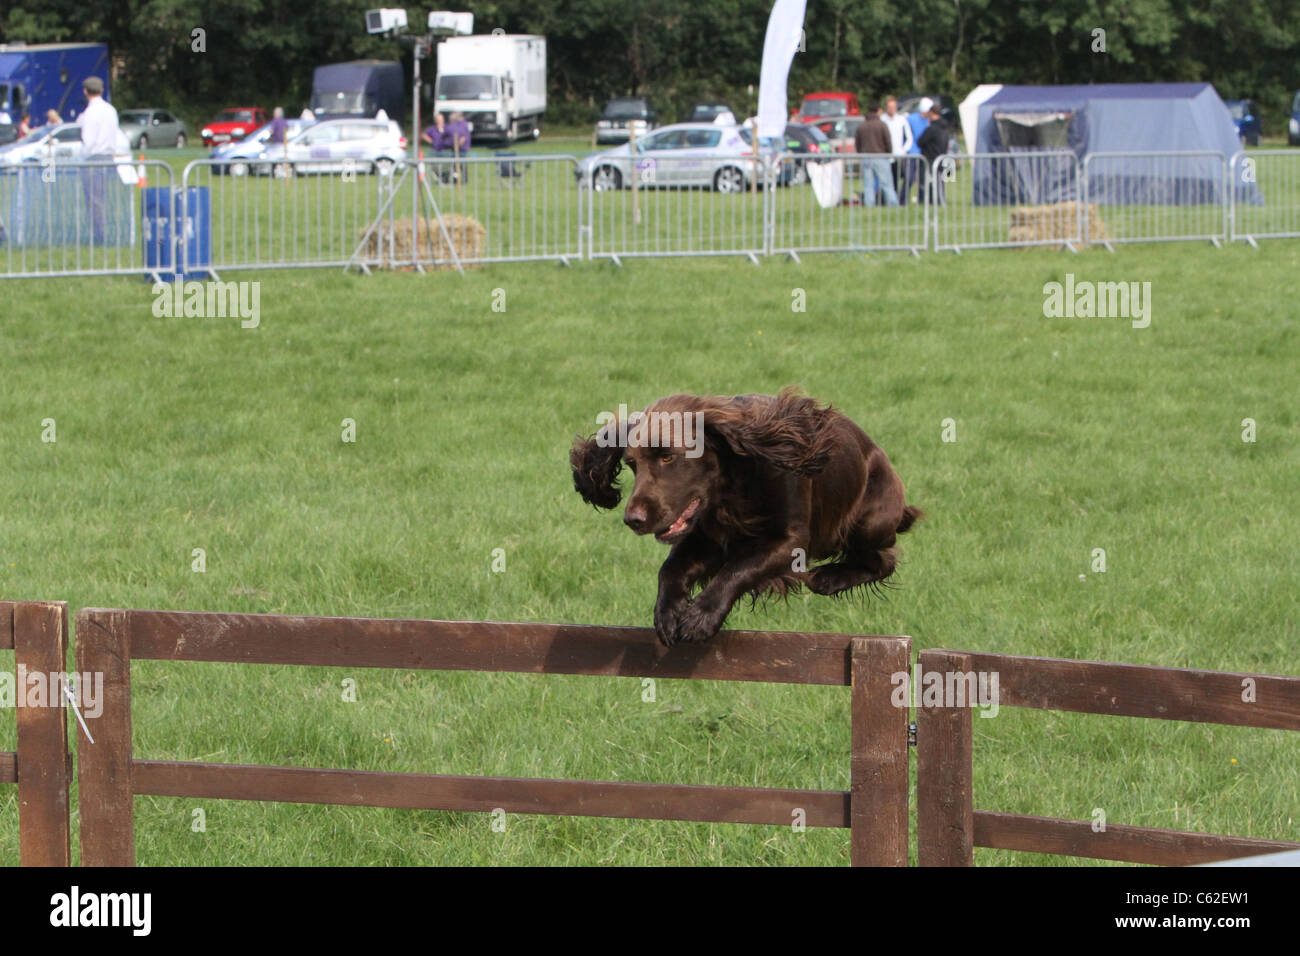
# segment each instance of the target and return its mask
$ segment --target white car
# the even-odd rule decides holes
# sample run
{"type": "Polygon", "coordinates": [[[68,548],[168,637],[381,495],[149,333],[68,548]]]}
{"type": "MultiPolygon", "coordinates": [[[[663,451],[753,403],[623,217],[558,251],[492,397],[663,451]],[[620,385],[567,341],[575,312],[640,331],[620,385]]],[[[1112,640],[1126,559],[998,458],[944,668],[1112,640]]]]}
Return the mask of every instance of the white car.
{"type": "MultiPolygon", "coordinates": [[[[0,164],[42,163],[47,161],[70,163],[83,161],[84,156],[80,125],[76,123],[61,123],[36,128],[25,137],[0,149],[0,164]]],[[[127,134],[118,129],[116,139],[115,155],[126,156],[131,152],[127,134]]]]}
{"type": "Polygon", "coordinates": [[[258,172],[269,170],[277,176],[312,173],[376,172],[382,174],[391,173],[396,164],[406,158],[407,141],[396,122],[387,119],[340,118],[316,123],[287,141],[283,147],[267,146],[251,165],[258,172]]]}
{"type": "Polygon", "coordinates": [[[629,144],[585,157],[578,165],[576,172],[579,185],[596,191],[615,190],[638,184],[642,187],[704,187],[728,194],[747,190],[755,172],[754,154],[750,142],[750,131],[738,126],[724,126],[708,123],[685,123],[663,127],[629,144]]]}

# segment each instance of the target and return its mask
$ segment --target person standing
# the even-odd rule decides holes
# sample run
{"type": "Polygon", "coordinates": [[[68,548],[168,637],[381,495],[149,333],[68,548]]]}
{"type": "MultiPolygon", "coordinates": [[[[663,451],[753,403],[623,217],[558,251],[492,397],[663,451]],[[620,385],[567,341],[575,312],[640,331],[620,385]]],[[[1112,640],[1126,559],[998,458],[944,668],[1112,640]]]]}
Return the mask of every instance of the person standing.
{"type": "MultiPolygon", "coordinates": [[[[83,162],[105,164],[112,161],[118,137],[119,127],[117,110],[103,98],[103,81],[92,75],[83,82],[83,90],[88,104],[79,117],[83,162]]],[[[89,208],[92,244],[105,243],[107,230],[106,211],[109,165],[99,165],[83,168],[83,183],[89,208]]]]}
{"type": "Polygon", "coordinates": [[[898,112],[898,102],[896,97],[892,95],[886,98],[885,112],[881,119],[890,130],[892,150],[891,171],[896,192],[901,188],[903,171],[906,164],[904,159],[914,144],[911,129],[906,117],[898,112]]]}
{"type": "MultiPolygon", "coordinates": [[[[900,203],[905,205],[909,200],[913,186],[918,186],[925,181],[924,177],[919,139],[929,125],[928,114],[932,101],[928,98],[923,98],[920,102],[917,110],[906,115],[906,119],[912,135],[912,145],[908,152],[909,158],[904,160],[903,191],[900,196],[900,203]]],[[[923,193],[918,192],[917,201],[924,201],[923,193]]]]}
{"type": "Polygon", "coordinates": [[[936,205],[944,205],[944,183],[942,175],[934,176],[935,161],[948,153],[950,136],[947,124],[942,118],[938,104],[932,102],[928,114],[928,125],[918,141],[925,164],[923,172],[925,177],[922,182],[922,189],[930,178],[934,178],[934,200],[936,205]]]}
{"type": "MultiPolygon", "coordinates": [[[[450,120],[447,124],[445,130],[446,137],[445,148],[451,150],[453,156],[462,161],[469,155],[472,133],[470,124],[464,119],[463,113],[455,111],[450,114],[450,120]]],[[[462,163],[457,163],[457,180],[463,184],[466,180],[466,166],[462,163]]]]}
{"type": "Polygon", "coordinates": [[[864,156],[861,161],[862,203],[867,206],[875,206],[877,189],[881,192],[886,206],[897,206],[899,203],[892,180],[889,157],[892,152],[892,142],[889,129],[880,117],[880,109],[877,103],[870,103],[867,110],[867,117],[859,126],[855,134],[855,151],[864,156]]]}
{"type": "Polygon", "coordinates": [[[24,111],[20,120],[18,128],[18,134],[19,138],[24,138],[30,133],[32,129],[30,113],[24,111]]]}

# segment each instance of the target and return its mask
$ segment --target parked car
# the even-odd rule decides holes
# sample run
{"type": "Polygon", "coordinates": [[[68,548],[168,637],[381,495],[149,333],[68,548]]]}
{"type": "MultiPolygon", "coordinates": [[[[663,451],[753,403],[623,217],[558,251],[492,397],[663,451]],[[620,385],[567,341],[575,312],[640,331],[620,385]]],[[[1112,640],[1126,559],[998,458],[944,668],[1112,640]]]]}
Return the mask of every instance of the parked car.
{"type": "Polygon", "coordinates": [[[211,123],[204,126],[201,132],[203,144],[210,147],[217,144],[241,139],[267,122],[268,118],[265,109],[258,107],[240,107],[224,109],[211,123]]]}
{"type": "Polygon", "coordinates": [[[1288,124],[1288,143],[1293,146],[1300,145],[1300,91],[1296,91],[1291,108],[1291,113],[1288,124]]]}
{"type": "Polygon", "coordinates": [[[852,153],[856,148],[856,131],[866,117],[859,115],[825,119],[812,125],[826,136],[834,151],[852,153]]]}
{"type": "Polygon", "coordinates": [[[823,91],[807,94],[798,109],[792,113],[790,120],[795,123],[813,123],[826,118],[861,114],[859,103],[855,94],[844,92],[823,91]]]}
{"type": "Polygon", "coordinates": [[[598,145],[628,142],[633,130],[638,138],[656,128],[657,115],[649,100],[643,97],[620,97],[609,101],[596,124],[596,141],[598,145]]]}
{"type": "MultiPolygon", "coordinates": [[[[271,132],[271,124],[267,123],[241,140],[227,143],[214,147],[208,157],[214,160],[228,160],[224,163],[211,165],[212,172],[217,175],[226,174],[237,176],[247,175],[251,171],[251,161],[256,159],[266,150],[271,132]]],[[[299,119],[288,119],[286,123],[286,142],[310,126],[315,122],[299,119]]],[[[258,170],[264,173],[270,170],[258,170]]]]}
{"type": "Polygon", "coordinates": [[[733,125],[737,122],[735,114],[728,104],[714,100],[695,102],[686,120],[690,123],[716,123],[722,125],[733,125]]]}
{"type": "Polygon", "coordinates": [[[119,112],[119,126],[127,136],[130,149],[145,149],[151,146],[173,146],[177,148],[184,148],[187,141],[187,129],[184,122],[174,117],[169,111],[161,109],[133,109],[119,112]]]}
{"type": "Polygon", "coordinates": [[[626,188],[639,180],[643,187],[688,186],[710,188],[718,192],[735,193],[747,189],[753,173],[753,154],[747,130],[737,126],[726,127],[714,124],[675,124],[661,128],[634,142],[588,156],[579,162],[576,173],[579,186],[601,191],[626,188]]]}
{"type": "Polygon", "coordinates": [[[800,185],[807,181],[808,177],[806,167],[807,162],[830,157],[835,150],[829,138],[816,126],[790,123],[785,127],[784,152],[797,154],[796,158],[783,161],[781,174],[777,180],[779,185],[800,185]]]}
{"type": "Polygon", "coordinates": [[[36,128],[26,136],[0,149],[0,163],[7,164],[38,163],[52,160],[56,162],[75,162],[83,159],[80,124],[63,123],[52,126],[48,125],[36,128]]]}
{"type": "Polygon", "coordinates": [[[1258,146],[1261,132],[1259,115],[1255,104],[1250,100],[1233,100],[1225,102],[1237,130],[1238,137],[1245,146],[1258,146]]]}
{"type": "Polygon", "coordinates": [[[250,168],[260,173],[271,172],[277,176],[311,173],[372,172],[387,174],[406,156],[407,141],[395,121],[380,119],[344,118],[324,121],[310,126],[287,141],[283,147],[266,146],[250,164],[250,168]]]}

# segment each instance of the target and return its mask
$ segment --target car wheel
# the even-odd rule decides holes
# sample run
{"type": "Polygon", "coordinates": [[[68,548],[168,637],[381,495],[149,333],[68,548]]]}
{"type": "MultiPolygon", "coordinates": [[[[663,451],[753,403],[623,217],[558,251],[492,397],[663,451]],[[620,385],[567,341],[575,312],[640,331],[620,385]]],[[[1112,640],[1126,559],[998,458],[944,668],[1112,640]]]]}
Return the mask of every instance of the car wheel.
{"type": "Polygon", "coordinates": [[[392,159],[386,158],[379,158],[374,164],[374,171],[378,174],[384,176],[391,175],[395,167],[395,163],[392,159]]]}
{"type": "Polygon", "coordinates": [[[147,149],[148,145],[148,139],[147,135],[142,134],[139,139],[137,146],[137,148],[142,150],[147,149]]]}
{"type": "Polygon", "coordinates": [[[289,163],[276,163],[272,169],[272,173],[275,178],[284,179],[291,179],[295,174],[295,169],[293,165],[289,163]]]}
{"type": "Polygon", "coordinates": [[[187,143],[187,139],[184,133],[178,133],[176,140],[176,149],[184,149],[187,143]]]}
{"type": "Polygon", "coordinates": [[[606,165],[598,168],[592,175],[592,188],[596,191],[608,191],[622,189],[622,175],[616,167],[606,165]]]}
{"type": "Polygon", "coordinates": [[[739,193],[745,190],[745,177],[743,171],[736,167],[730,166],[719,170],[714,177],[714,190],[721,193],[739,193]]]}
{"type": "Polygon", "coordinates": [[[249,167],[247,163],[239,162],[230,164],[227,168],[229,175],[237,177],[246,176],[249,172],[249,167]]]}

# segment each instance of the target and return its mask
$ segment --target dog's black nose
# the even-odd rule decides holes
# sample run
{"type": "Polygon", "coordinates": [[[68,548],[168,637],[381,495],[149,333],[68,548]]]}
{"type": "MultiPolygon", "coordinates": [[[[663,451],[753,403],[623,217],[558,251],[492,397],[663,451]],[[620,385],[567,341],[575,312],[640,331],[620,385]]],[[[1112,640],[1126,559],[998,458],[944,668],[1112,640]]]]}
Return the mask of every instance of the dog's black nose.
{"type": "Polygon", "coordinates": [[[625,511],[624,518],[624,522],[634,531],[639,534],[645,532],[648,521],[648,512],[644,505],[629,504],[625,511]]]}

